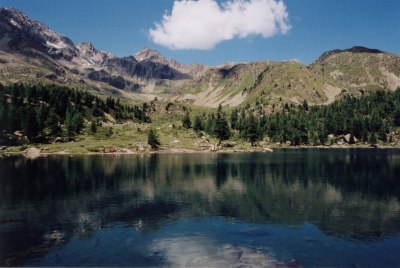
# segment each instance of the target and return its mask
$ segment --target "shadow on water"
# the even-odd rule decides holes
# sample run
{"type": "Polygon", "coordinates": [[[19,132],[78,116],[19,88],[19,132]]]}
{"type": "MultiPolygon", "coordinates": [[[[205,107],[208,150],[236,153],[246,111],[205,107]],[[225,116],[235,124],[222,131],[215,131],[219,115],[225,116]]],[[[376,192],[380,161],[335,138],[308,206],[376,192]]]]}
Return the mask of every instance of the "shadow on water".
{"type": "MultiPolygon", "coordinates": [[[[42,255],[58,245],[64,244],[73,237],[88,238],[100,230],[116,224],[123,224],[141,232],[150,234],[167,224],[186,217],[200,218],[216,216],[251,223],[289,225],[299,225],[309,221],[327,234],[352,239],[371,241],[399,233],[400,229],[400,152],[396,150],[313,150],[279,150],[271,154],[256,153],[236,154],[190,154],[113,156],[59,156],[45,157],[32,160],[14,156],[0,158],[0,265],[23,265],[26,261],[42,255]]],[[[154,265],[154,261],[145,256],[137,256],[143,265],[154,265]]]]}

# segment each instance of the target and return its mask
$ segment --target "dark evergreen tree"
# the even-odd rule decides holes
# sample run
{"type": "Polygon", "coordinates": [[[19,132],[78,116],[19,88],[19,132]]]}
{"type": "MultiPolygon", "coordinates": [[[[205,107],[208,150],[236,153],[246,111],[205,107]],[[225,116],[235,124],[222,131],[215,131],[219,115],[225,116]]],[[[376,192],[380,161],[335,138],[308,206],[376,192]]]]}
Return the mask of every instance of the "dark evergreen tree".
{"type": "Polygon", "coordinates": [[[205,131],[209,134],[213,135],[213,133],[215,126],[215,118],[214,114],[210,114],[207,116],[207,120],[205,126],[205,131]]]}
{"type": "Polygon", "coordinates": [[[29,109],[29,110],[26,117],[25,127],[24,130],[27,137],[30,141],[34,140],[34,138],[38,136],[39,132],[39,125],[37,121],[37,117],[36,113],[34,109],[29,109]]]}
{"type": "Polygon", "coordinates": [[[387,142],[387,135],[389,132],[389,128],[387,122],[384,122],[382,126],[379,130],[378,135],[380,140],[384,142],[387,142]]]}
{"type": "Polygon", "coordinates": [[[234,109],[231,114],[230,119],[231,128],[234,129],[238,129],[238,120],[239,122],[238,110],[236,109],[234,109]]]}
{"type": "Polygon", "coordinates": [[[192,124],[192,122],[191,121],[188,113],[185,113],[185,115],[182,119],[182,124],[184,128],[191,128],[192,124]]]}
{"type": "Polygon", "coordinates": [[[250,114],[247,124],[246,131],[246,136],[247,140],[249,140],[251,144],[251,146],[254,146],[255,142],[261,139],[262,136],[261,135],[257,120],[253,114],[250,114]]]}
{"type": "Polygon", "coordinates": [[[153,150],[157,150],[161,144],[158,138],[158,136],[155,130],[151,128],[148,133],[148,143],[151,147],[153,150]]]}
{"type": "Polygon", "coordinates": [[[398,106],[395,111],[393,115],[393,122],[394,126],[399,127],[400,127],[400,106],[398,106]]]}
{"type": "Polygon", "coordinates": [[[371,132],[370,136],[369,137],[368,141],[370,145],[375,146],[377,143],[377,138],[374,132],[371,132]]]}
{"type": "Polygon", "coordinates": [[[96,101],[93,106],[92,109],[91,113],[92,115],[97,117],[102,115],[102,111],[101,111],[99,103],[96,101]]]}
{"type": "Polygon", "coordinates": [[[76,133],[80,133],[84,127],[84,119],[81,113],[76,111],[75,112],[73,117],[73,121],[74,131],[76,133]]]}
{"type": "Polygon", "coordinates": [[[373,109],[372,112],[370,120],[370,130],[374,132],[378,132],[379,130],[382,126],[382,119],[379,115],[379,113],[377,109],[373,109]]]}
{"type": "Polygon", "coordinates": [[[199,115],[196,115],[195,120],[194,118],[194,122],[193,129],[198,132],[198,131],[202,131],[204,130],[203,123],[203,122],[199,115]]]}
{"type": "Polygon", "coordinates": [[[112,138],[113,132],[112,127],[109,127],[106,132],[106,137],[110,138],[111,136],[112,138]]]}
{"type": "Polygon", "coordinates": [[[39,108],[36,115],[36,119],[39,131],[42,132],[44,129],[46,125],[46,121],[48,116],[48,112],[46,107],[42,104],[39,108]]]}
{"type": "Polygon", "coordinates": [[[67,137],[70,138],[75,134],[74,116],[74,111],[73,113],[72,109],[67,109],[65,117],[64,125],[65,127],[65,132],[67,137]]]}
{"type": "Polygon", "coordinates": [[[0,135],[4,135],[5,132],[10,130],[11,128],[9,120],[9,107],[7,103],[2,103],[1,106],[2,106],[0,110],[0,135]]]}
{"type": "Polygon", "coordinates": [[[51,109],[49,113],[48,117],[45,124],[47,129],[50,136],[55,136],[60,135],[61,129],[59,125],[60,119],[58,115],[56,114],[54,109],[51,109]]]}
{"type": "Polygon", "coordinates": [[[221,109],[220,108],[217,114],[217,117],[215,121],[215,126],[213,132],[216,138],[219,140],[218,145],[219,145],[223,142],[221,141],[228,140],[230,137],[230,131],[229,126],[227,121],[222,113],[221,109]]]}
{"type": "Polygon", "coordinates": [[[91,134],[95,134],[97,131],[97,125],[95,121],[92,121],[90,127],[90,132],[91,134]]]}
{"type": "Polygon", "coordinates": [[[307,111],[309,110],[309,108],[308,103],[306,99],[304,99],[303,104],[303,109],[307,111]]]}
{"type": "Polygon", "coordinates": [[[22,106],[20,106],[17,104],[11,103],[11,105],[9,110],[9,114],[8,118],[11,132],[12,131],[21,130],[22,112],[21,113],[22,106]]]}
{"type": "Polygon", "coordinates": [[[354,144],[355,142],[354,136],[355,135],[351,134],[350,133],[349,144],[354,144]]]}

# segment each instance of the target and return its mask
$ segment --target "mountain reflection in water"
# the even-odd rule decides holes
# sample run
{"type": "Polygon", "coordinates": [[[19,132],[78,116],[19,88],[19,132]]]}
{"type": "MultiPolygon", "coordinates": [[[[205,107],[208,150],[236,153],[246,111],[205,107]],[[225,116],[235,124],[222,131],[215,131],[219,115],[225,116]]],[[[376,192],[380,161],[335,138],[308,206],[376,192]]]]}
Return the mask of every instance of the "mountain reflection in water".
{"type": "MultiPolygon", "coordinates": [[[[221,252],[229,245],[255,247],[267,240],[273,240],[275,231],[266,231],[266,227],[305,228],[310,224],[329,238],[346,240],[364,244],[396,237],[393,249],[399,249],[400,213],[400,150],[335,150],[279,150],[271,154],[257,153],[229,154],[204,154],[72,156],[51,156],[31,160],[15,156],[0,157],[0,265],[52,265],[42,260],[46,256],[51,256],[52,252],[66,250],[74,244],[95,240],[104,247],[99,237],[106,234],[107,239],[121,239],[113,245],[123,252],[131,238],[129,256],[120,256],[108,264],[148,266],[162,265],[174,249],[154,241],[170,241],[182,248],[192,245],[196,241],[217,241],[212,253],[221,252]],[[132,233],[118,236],[117,232],[110,234],[106,232],[114,228],[131,229],[132,233]],[[223,237],[217,233],[230,223],[237,226],[223,237]],[[189,219],[191,228],[181,237],[186,227],[176,227],[189,219]],[[155,254],[154,246],[168,248],[164,255],[155,254]],[[211,225],[219,223],[221,229],[215,229],[211,225]]],[[[282,253],[283,262],[295,257],[296,252],[289,256],[291,250],[285,248],[287,256],[282,253]]],[[[274,254],[279,258],[279,249],[263,248],[263,252],[274,254]]],[[[54,265],[80,265],[73,262],[58,263],[54,258],[54,265]]],[[[208,256],[203,243],[198,249],[208,256]]],[[[105,249],[95,254],[111,254],[105,249]]],[[[103,264],[92,262],[89,267],[103,264]]],[[[314,238],[304,238],[308,243],[314,238]]],[[[196,257],[201,253],[192,251],[196,257]]]]}

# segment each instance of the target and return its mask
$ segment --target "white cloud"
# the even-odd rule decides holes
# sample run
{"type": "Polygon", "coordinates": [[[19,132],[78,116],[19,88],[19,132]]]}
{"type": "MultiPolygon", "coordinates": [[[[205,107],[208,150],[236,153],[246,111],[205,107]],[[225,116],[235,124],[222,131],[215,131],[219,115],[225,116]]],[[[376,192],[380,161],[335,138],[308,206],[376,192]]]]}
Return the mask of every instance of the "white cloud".
{"type": "Polygon", "coordinates": [[[282,0],[233,0],[218,4],[216,0],[175,0],[171,13],[166,13],[163,17],[161,22],[155,24],[155,27],[149,30],[150,36],[154,43],[165,46],[171,49],[195,49],[204,50],[214,48],[218,43],[238,37],[242,38],[253,35],[260,35],[265,38],[270,37],[278,33],[285,33],[289,31],[291,27],[288,21],[288,13],[286,10],[286,6],[282,0]]]}

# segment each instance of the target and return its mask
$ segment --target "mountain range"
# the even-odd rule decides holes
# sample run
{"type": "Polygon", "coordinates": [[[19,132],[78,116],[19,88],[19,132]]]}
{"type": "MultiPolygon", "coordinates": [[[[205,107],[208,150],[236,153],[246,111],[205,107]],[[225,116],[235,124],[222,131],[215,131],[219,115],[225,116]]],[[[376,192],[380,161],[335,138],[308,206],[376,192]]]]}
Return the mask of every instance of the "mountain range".
{"type": "Polygon", "coordinates": [[[217,108],[219,104],[233,106],[245,104],[262,105],[267,108],[279,102],[301,103],[305,100],[313,104],[327,104],[347,94],[356,96],[379,89],[394,90],[400,86],[400,55],[359,46],[348,49],[327,51],[311,64],[307,65],[294,61],[277,62],[271,61],[264,61],[245,63],[229,63],[219,66],[208,66],[201,64],[183,64],[163,56],[158,51],[146,48],[130,56],[120,57],[97,49],[89,42],[75,44],[71,39],[55,32],[42,23],[31,19],[26,15],[13,8],[1,8],[0,13],[0,82],[4,84],[16,83],[41,84],[57,84],[84,89],[98,93],[142,100],[149,100],[155,97],[217,108]]]}

